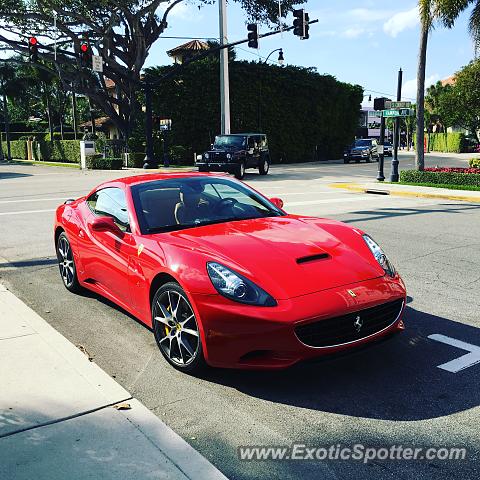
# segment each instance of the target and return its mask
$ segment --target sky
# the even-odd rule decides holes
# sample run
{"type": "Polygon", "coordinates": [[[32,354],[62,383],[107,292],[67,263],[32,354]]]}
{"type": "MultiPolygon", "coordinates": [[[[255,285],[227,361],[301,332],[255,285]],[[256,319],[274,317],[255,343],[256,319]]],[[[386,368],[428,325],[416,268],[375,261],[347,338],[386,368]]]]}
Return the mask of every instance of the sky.
{"type": "MultiPolygon", "coordinates": [[[[319,23],[310,26],[310,39],[302,41],[290,32],[260,40],[259,50],[251,49],[244,45],[236,49],[238,59],[253,60],[264,60],[271,51],[283,47],[286,64],[317,68],[318,72],[332,75],[341,81],[358,84],[364,87],[366,95],[396,97],[398,68],[402,68],[404,72],[403,99],[415,101],[416,92],[416,78],[419,37],[419,17],[415,0],[308,0],[304,7],[312,19],[318,19],[319,23]]],[[[167,64],[173,62],[164,52],[187,41],[183,39],[170,39],[165,37],[219,38],[218,2],[198,8],[198,3],[193,0],[187,0],[172,9],[168,21],[169,27],[153,47],[147,60],[147,66],[167,64]]],[[[429,38],[426,80],[427,86],[450,76],[474,58],[474,48],[468,33],[468,10],[457,21],[453,29],[446,29],[438,24],[429,38]]],[[[228,32],[229,41],[239,40],[247,36],[246,24],[248,20],[237,2],[230,1],[227,6],[228,32]]],[[[262,25],[259,32],[268,32],[269,26],[262,25]]],[[[293,20],[290,14],[287,20],[288,25],[292,24],[293,20]]],[[[270,58],[275,62],[279,56],[273,54],[270,58]]],[[[363,105],[369,105],[367,97],[363,105]]]]}

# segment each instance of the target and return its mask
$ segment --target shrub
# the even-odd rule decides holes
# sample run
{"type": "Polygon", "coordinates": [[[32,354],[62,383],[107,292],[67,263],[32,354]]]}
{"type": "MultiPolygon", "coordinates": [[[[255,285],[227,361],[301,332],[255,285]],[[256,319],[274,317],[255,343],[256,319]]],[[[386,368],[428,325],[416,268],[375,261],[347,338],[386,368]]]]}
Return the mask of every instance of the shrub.
{"type": "Polygon", "coordinates": [[[114,170],[118,170],[122,169],[123,164],[123,160],[120,158],[104,158],[95,154],[94,156],[88,156],[86,159],[86,164],[87,168],[92,169],[114,170]]]}
{"type": "MultiPolygon", "coordinates": [[[[426,183],[448,185],[466,185],[480,187],[480,171],[477,173],[461,173],[453,171],[441,171],[442,169],[435,170],[434,168],[422,171],[412,170],[405,170],[400,172],[400,181],[403,183],[426,183]]],[[[476,169],[467,169],[470,170],[478,170],[476,169]]]]}
{"type": "Polygon", "coordinates": [[[479,168],[480,170],[480,158],[473,158],[469,160],[469,166],[473,168],[479,168]]]}
{"type": "Polygon", "coordinates": [[[172,145],[170,148],[170,159],[171,163],[179,165],[187,165],[192,164],[193,158],[189,153],[189,149],[181,145],[172,145]]]}
{"type": "Polygon", "coordinates": [[[130,152],[128,158],[128,165],[126,165],[130,168],[142,168],[144,164],[145,154],[146,153],[140,152],[130,152]]]}
{"type": "Polygon", "coordinates": [[[465,149],[466,145],[465,135],[461,133],[436,133],[427,135],[427,140],[429,143],[429,150],[432,151],[452,153],[461,153],[465,149]]]}
{"type": "Polygon", "coordinates": [[[56,140],[53,142],[41,142],[41,156],[43,161],[54,161],[70,163],[80,163],[80,142],[77,140],[56,140]]]}
{"type": "MultiPolygon", "coordinates": [[[[24,140],[14,140],[10,142],[11,156],[15,159],[23,159],[21,160],[27,159],[27,142],[24,140]]],[[[2,149],[6,157],[7,151],[7,142],[2,142],[2,149]]]]}

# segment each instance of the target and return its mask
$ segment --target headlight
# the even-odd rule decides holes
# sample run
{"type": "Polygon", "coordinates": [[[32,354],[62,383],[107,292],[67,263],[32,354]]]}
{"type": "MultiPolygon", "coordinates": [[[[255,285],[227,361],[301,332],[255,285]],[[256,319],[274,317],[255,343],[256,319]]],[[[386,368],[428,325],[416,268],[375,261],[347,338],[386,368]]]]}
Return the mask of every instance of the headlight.
{"type": "Polygon", "coordinates": [[[368,151],[364,150],[363,149],[362,154],[363,156],[367,156],[368,155],[368,151]]]}
{"type": "Polygon", "coordinates": [[[196,156],[196,160],[199,161],[201,161],[203,158],[201,154],[200,154],[196,156]]]}
{"type": "Polygon", "coordinates": [[[229,153],[228,152],[226,156],[227,160],[230,160],[232,157],[233,156],[229,153]]]}
{"type": "Polygon", "coordinates": [[[277,304],[274,298],[262,289],[246,278],[226,267],[216,262],[207,262],[207,272],[216,290],[222,295],[234,301],[246,304],[261,306],[276,306],[277,304]]]}
{"type": "Polygon", "coordinates": [[[208,160],[209,158],[209,153],[205,153],[204,156],[204,158],[208,160]]]}
{"type": "Polygon", "coordinates": [[[368,235],[364,233],[363,238],[376,260],[383,269],[390,277],[394,277],[396,272],[394,267],[389,260],[379,245],[368,235]]]}

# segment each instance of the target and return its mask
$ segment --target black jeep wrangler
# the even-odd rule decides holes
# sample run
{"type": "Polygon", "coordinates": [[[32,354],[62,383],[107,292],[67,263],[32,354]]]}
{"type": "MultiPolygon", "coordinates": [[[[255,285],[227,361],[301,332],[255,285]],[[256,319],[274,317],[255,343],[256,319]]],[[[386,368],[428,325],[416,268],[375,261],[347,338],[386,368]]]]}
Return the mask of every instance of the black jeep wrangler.
{"type": "Polygon", "coordinates": [[[265,175],[268,173],[270,164],[270,157],[266,135],[257,133],[242,133],[240,134],[233,134],[216,136],[215,141],[210,150],[201,155],[197,155],[196,164],[200,172],[218,171],[232,173],[239,179],[243,179],[246,169],[251,168],[258,169],[261,175],[265,175]]]}

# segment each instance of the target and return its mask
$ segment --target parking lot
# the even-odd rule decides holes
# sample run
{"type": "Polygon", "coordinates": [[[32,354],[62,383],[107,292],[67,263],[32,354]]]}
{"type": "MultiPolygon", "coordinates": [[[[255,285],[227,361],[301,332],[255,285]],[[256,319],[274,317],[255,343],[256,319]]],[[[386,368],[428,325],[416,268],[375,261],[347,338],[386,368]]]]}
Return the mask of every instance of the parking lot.
{"type": "MultiPolygon", "coordinates": [[[[437,478],[475,478],[479,477],[480,369],[480,204],[443,200],[392,197],[347,192],[329,187],[331,183],[374,178],[377,165],[329,163],[274,166],[267,177],[247,173],[245,181],[268,196],[283,198],[287,212],[339,219],[364,230],[382,245],[404,279],[409,295],[405,318],[406,332],[386,342],[342,357],[306,363],[281,372],[210,370],[199,379],[177,372],[163,360],[151,332],[120,309],[94,294],[71,295],[64,289],[58,271],[52,239],[53,211],[64,199],[81,196],[101,181],[118,176],[118,172],[81,172],[70,169],[0,164],[0,280],[75,345],[83,346],[93,360],[231,479],[437,478]],[[236,449],[245,445],[287,446],[297,442],[313,447],[364,445],[378,447],[397,445],[416,447],[466,447],[468,459],[460,461],[425,460],[356,462],[352,460],[300,461],[240,461],[236,449]]],[[[401,155],[401,167],[412,168],[412,155],[401,155]]],[[[430,165],[442,164],[444,157],[430,157],[430,165]]],[[[462,161],[449,160],[450,167],[462,161]]]]}

